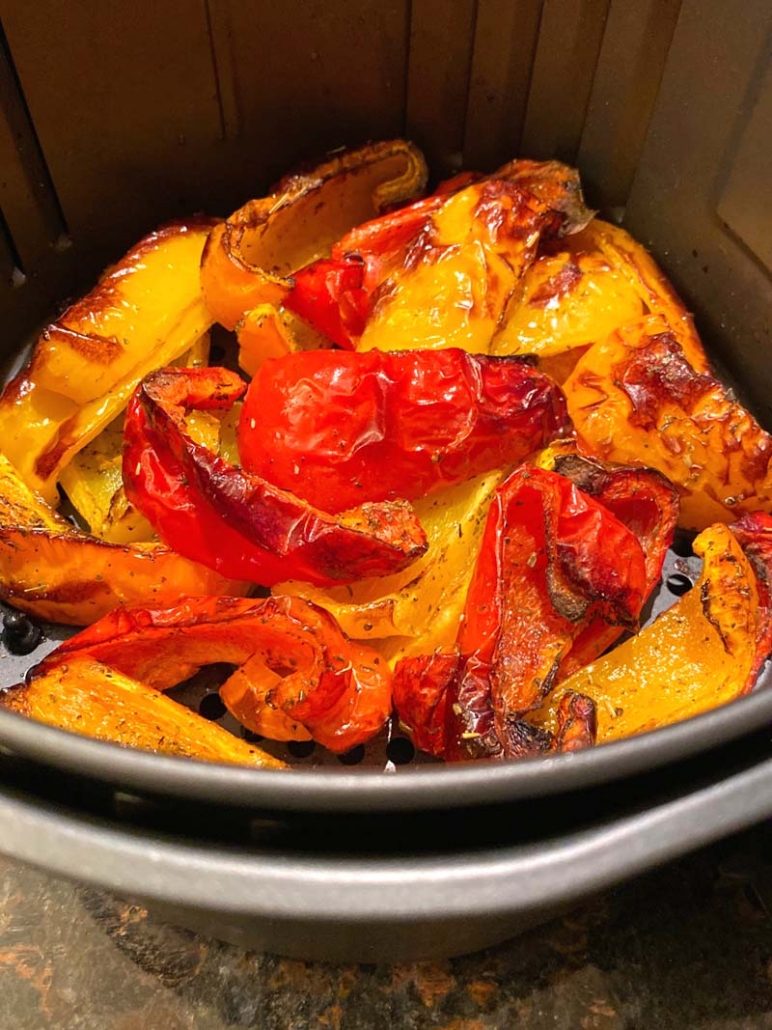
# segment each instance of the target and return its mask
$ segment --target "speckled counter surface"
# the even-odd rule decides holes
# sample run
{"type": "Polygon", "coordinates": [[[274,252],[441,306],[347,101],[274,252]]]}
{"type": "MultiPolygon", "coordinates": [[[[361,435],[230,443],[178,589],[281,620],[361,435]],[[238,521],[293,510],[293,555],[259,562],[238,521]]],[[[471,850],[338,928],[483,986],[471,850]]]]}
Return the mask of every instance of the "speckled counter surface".
{"type": "Polygon", "coordinates": [[[728,1030],[772,1030],[772,827],[759,827],[617,888],[566,916],[505,944],[478,954],[441,962],[391,966],[347,966],[308,963],[252,953],[160,923],[140,907],[51,877],[0,858],[0,1030],[298,1030],[317,1027],[326,1030],[487,1030],[491,1028],[618,1030],[622,1028],[728,1030]]]}

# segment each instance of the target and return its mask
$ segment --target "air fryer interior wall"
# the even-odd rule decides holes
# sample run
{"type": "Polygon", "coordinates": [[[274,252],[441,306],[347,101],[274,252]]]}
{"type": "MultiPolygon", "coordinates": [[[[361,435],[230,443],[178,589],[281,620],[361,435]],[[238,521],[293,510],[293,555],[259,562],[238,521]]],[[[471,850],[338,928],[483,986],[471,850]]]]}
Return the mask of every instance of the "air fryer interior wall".
{"type": "Polygon", "coordinates": [[[772,331],[772,205],[768,203],[772,178],[772,1],[746,0],[740,5],[714,0],[483,0],[334,0],[289,0],[284,4],[164,0],[146,6],[119,0],[108,5],[64,4],[59,0],[2,0],[0,60],[0,309],[3,351],[15,348],[66,296],[87,288],[101,269],[158,222],[199,209],[225,215],[295,163],[340,145],[405,134],[423,147],[437,176],[462,166],[489,169],[517,154],[538,158],[557,157],[580,166],[590,202],[622,221],[651,248],[697,312],[703,333],[769,425],[772,373],[766,357],[772,331]]]}

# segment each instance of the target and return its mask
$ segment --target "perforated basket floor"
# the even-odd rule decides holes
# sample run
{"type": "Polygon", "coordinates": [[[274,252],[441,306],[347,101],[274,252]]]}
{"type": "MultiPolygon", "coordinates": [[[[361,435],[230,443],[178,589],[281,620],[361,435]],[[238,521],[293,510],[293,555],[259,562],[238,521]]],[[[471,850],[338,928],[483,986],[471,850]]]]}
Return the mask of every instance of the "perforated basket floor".
{"type": "MultiPolygon", "coordinates": [[[[291,765],[309,770],[342,766],[352,771],[360,768],[379,769],[389,772],[419,764],[439,765],[436,760],[416,750],[410,740],[401,730],[396,719],[392,719],[380,734],[365,745],[361,745],[344,754],[336,755],[311,741],[281,743],[261,738],[242,727],[226,710],[217,690],[233,669],[228,665],[212,665],[204,668],[194,677],[172,690],[170,696],[210,720],[215,721],[233,733],[259,743],[262,748],[291,765]]],[[[661,586],[656,591],[646,610],[644,625],[648,625],[661,612],[665,610],[692,587],[699,575],[701,561],[693,555],[688,536],[679,536],[669,551],[664,566],[661,586]]],[[[23,656],[10,654],[4,639],[0,645],[0,687],[7,687],[22,680],[28,670],[75,630],[42,623],[44,637],[34,652],[23,656]]],[[[0,610],[5,613],[11,610],[0,604],[0,610]]]]}

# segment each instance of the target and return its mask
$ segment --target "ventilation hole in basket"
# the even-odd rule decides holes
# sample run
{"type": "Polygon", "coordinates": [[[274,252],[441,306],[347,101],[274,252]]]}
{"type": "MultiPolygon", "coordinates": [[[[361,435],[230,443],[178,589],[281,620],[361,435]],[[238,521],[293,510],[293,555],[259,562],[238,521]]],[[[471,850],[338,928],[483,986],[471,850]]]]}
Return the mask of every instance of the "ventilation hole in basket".
{"type": "Polygon", "coordinates": [[[341,764],[349,766],[360,764],[365,757],[365,750],[364,745],[361,744],[338,756],[338,759],[341,764]]]}
{"type": "Polygon", "coordinates": [[[693,583],[689,577],[681,573],[673,573],[667,577],[665,583],[668,590],[673,594],[677,596],[682,596],[687,593],[692,589],[693,583]]]}
{"type": "Polygon", "coordinates": [[[316,745],[314,740],[308,741],[289,741],[287,745],[287,749],[290,755],[295,758],[306,758],[311,756],[314,752],[316,745]]]}
{"type": "Polygon", "coordinates": [[[212,721],[216,721],[224,716],[226,712],[226,708],[218,693],[211,693],[204,696],[200,701],[198,710],[200,715],[206,719],[212,721]]]}
{"type": "Polygon", "coordinates": [[[415,747],[409,739],[402,737],[394,737],[387,745],[386,750],[387,758],[396,765],[402,765],[407,764],[412,761],[415,755],[415,747]]]}
{"type": "Polygon", "coordinates": [[[671,551],[677,556],[683,558],[693,557],[693,552],[692,545],[693,535],[678,531],[671,544],[671,551]]]}
{"type": "Polygon", "coordinates": [[[263,735],[254,732],[244,727],[241,728],[241,733],[244,740],[251,743],[258,743],[264,740],[263,735]]]}

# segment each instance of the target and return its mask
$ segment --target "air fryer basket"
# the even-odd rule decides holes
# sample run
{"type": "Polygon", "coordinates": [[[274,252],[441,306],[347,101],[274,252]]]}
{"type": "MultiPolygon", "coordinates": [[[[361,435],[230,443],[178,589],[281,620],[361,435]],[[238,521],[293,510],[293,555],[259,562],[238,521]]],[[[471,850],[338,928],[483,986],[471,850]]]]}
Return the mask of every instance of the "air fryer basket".
{"type": "MultiPolygon", "coordinates": [[[[772,59],[772,0],[746,0],[740,12],[717,0],[418,0],[291,0],[283,5],[205,0],[193,9],[182,0],[66,6],[59,0],[0,0],[0,353],[0,361],[10,370],[24,343],[64,298],[86,290],[101,269],[157,223],[195,210],[227,214],[297,161],[345,144],[405,134],[423,148],[437,177],[462,167],[490,169],[515,155],[559,158],[580,167],[588,200],[648,245],[692,308],[711,352],[767,427],[772,425],[772,373],[768,359],[772,329],[772,59]]],[[[275,813],[398,813],[475,809],[598,789],[671,763],[678,777],[686,759],[766,727],[772,717],[767,673],[753,696],[680,725],[589,752],[517,764],[412,768],[405,743],[378,741],[360,765],[321,762],[319,753],[290,755],[296,768],[289,774],[213,766],[121,750],[0,713],[0,746],[23,762],[53,766],[106,789],[275,813]]],[[[0,795],[0,841],[11,853],[105,885],[135,890],[137,877],[119,878],[120,829],[66,811],[33,792],[0,795]],[[82,863],[82,850],[62,845],[80,838],[102,840],[103,863],[82,863]]],[[[640,849],[637,861],[603,859],[607,882],[766,814],[772,770],[754,750],[758,763],[723,784],[738,809],[734,823],[700,786],[684,787],[701,832],[678,833],[679,808],[669,809],[667,845],[640,849]]],[[[587,828],[602,850],[610,833],[629,841],[647,826],[640,798],[633,811],[587,828]]],[[[408,862],[375,880],[416,887],[419,908],[429,878],[413,877],[408,862]]],[[[534,871],[526,861],[519,882],[502,875],[500,916],[534,871]]],[[[600,883],[588,871],[600,852],[579,848],[581,894],[600,883]]],[[[147,896],[174,901],[174,873],[157,879],[147,896]]],[[[542,850],[544,875],[558,874],[559,839],[542,850]]],[[[13,682],[24,669],[5,655],[0,662],[2,682],[13,682]]],[[[197,857],[218,867],[211,841],[197,857]]],[[[684,572],[685,557],[672,553],[669,570],[684,572]]],[[[531,917],[550,908],[534,895],[531,917]]],[[[158,862],[181,860],[159,845],[158,862]]],[[[440,878],[452,895],[465,881],[440,878]]]]}

